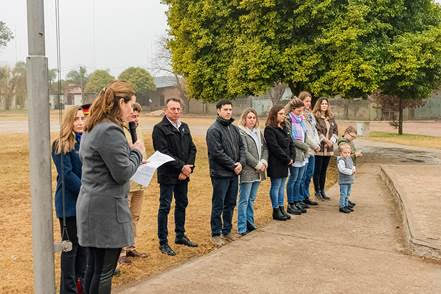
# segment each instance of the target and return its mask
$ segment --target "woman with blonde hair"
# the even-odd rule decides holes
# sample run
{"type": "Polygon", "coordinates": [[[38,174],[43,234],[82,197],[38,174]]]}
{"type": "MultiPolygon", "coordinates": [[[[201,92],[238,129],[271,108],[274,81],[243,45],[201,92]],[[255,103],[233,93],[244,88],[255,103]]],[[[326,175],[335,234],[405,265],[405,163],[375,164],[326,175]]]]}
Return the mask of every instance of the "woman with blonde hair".
{"type": "Polygon", "coordinates": [[[72,242],[72,250],[70,251],[61,253],[61,272],[60,293],[77,293],[77,283],[79,288],[84,284],[84,278],[86,262],[85,253],[85,249],[79,245],[77,235],[76,210],[77,197],[80,191],[82,166],[78,153],[80,144],[81,137],[84,127],[84,115],[81,107],[72,107],[66,111],[62,123],[59,137],[54,140],[52,146],[52,158],[56,167],[57,173],[57,180],[55,196],[55,203],[56,215],[59,220],[62,240],[66,240],[72,242]]]}
{"type": "Polygon", "coordinates": [[[128,204],[129,181],[142,161],[143,144],[139,140],[129,145],[123,130],[124,123],[129,122],[132,112],[132,106],[136,99],[134,91],[129,83],[117,80],[110,83],[100,91],[99,95],[92,104],[85,128],[80,149],[80,158],[83,164],[82,184],[77,204],[77,216],[78,236],[80,245],[88,248],[88,257],[85,287],[85,293],[111,293],[112,276],[116,267],[122,247],[133,245],[133,235],[130,210],[128,204]]]}
{"type": "Polygon", "coordinates": [[[331,199],[325,194],[326,173],[330,159],[333,154],[333,145],[337,142],[338,136],[338,128],[328,100],[327,98],[320,98],[316,103],[313,110],[313,113],[317,122],[316,127],[319,135],[320,143],[320,150],[315,152],[315,166],[313,178],[315,193],[318,200],[327,200],[331,199]]]}
{"type": "Polygon", "coordinates": [[[259,128],[259,122],[256,110],[252,108],[249,108],[244,110],[241,117],[239,129],[241,137],[245,147],[246,153],[246,163],[243,167],[240,177],[240,188],[238,210],[238,232],[240,235],[244,235],[251,231],[255,230],[256,226],[254,222],[254,204],[259,186],[260,182],[265,179],[265,173],[268,166],[268,152],[265,139],[259,128]]]}

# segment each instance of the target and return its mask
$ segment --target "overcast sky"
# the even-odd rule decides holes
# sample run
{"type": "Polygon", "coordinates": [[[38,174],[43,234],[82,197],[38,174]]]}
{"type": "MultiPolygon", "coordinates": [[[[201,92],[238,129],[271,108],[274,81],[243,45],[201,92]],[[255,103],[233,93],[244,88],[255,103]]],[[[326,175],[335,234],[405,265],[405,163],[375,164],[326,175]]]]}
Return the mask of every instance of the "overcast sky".
{"type": "MultiPolygon", "coordinates": [[[[161,4],[159,0],[60,0],[61,54],[62,71],[63,75],[72,69],[76,69],[81,65],[85,65],[90,72],[96,69],[110,69],[111,73],[117,75],[128,66],[141,66],[149,69],[155,54],[159,37],[167,35],[167,21],[165,13],[168,7],[161,4]]],[[[6,63],[12,65],[19,61],[24,61],[27,55],[27,23],[26,0],[0,0],[0,20],[5,22],[16,37],[4,48],[0,49],[0,64],[6,63]]],[[[45,0],[46,54],[49,60],[49,68],[56,68],[55,0],[45,0]]]]}

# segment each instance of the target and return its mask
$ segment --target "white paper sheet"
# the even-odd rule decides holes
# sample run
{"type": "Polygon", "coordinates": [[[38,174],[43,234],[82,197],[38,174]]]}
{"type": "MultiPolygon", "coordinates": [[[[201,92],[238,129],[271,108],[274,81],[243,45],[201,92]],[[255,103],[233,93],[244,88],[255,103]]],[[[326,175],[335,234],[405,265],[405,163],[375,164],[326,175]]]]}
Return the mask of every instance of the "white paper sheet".
{"type": "Polygon", "coordinates": [[[167,155],[157,151],[147,159],[148,162],[139,166],[136,172],[132,177],[131,180],[146,187],[150,184],[152,178],[157,168],[166,163],[174,160],[173,158],[167,155]]]}

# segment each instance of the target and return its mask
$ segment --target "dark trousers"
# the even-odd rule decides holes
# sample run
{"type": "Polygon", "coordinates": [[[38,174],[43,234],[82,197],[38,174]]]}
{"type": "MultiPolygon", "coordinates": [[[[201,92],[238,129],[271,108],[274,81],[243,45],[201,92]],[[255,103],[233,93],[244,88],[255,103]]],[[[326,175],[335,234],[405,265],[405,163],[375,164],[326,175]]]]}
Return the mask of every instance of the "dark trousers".
{"type": "Polygon", "coordinates": [[[183,181],[176,184],[160,184],[160,203],[158,213],[158,236],[160,244],[165,244],[169,241],[167,240],[168,230],[168,215],[170,210],[173,194],[175,199],[175,210],[174,214],[175,220],[175,227],[176,239],[184,238],[185,232],[185,224],[186,208],[188,204],[188,199],[187,195],[188,191],[188,181],[183,181]]]}
{"type": "Polygon", "coordinates": [[[63,240],[68,240],[72,242],[72,250],[70,251],[61,253],[61,271],[60,292],[61,294],[68,293],[77,293],[77,282],[79,282],[79,287],[83,287],[87,260],[86,249],[78,244],[76,221],[76,216],[66,218],[66,227],[63,226],[63,219],[59,218],[61,236],[63,240]]]}
{"type": "Polygon", "coordinates": [[[238,175],[233,177],[228,177],[224,178],[216,177],[211,177],[212,184],[213,188],[212,201],[211,224],[212,236],[226,235],[230,233],[232,228],[232,220],[234,208],[236,204],[238,191],[238,175]]]}
{"type": "Polygon", "coordinates": [[[84,292],[86,294],[111,294],[112,278],[117,265],[118,259],[122,248],[102,248],[88,247],[88,259],[85,283],[84,292]]]}
{"type": "Polygon", "coordinates": [[[325,191],[326,176],[327,170],[331,156],[317,156],[316,154],[315,159],[315,163],[313,179],[315,193],[319,193],[320,192],[325,191]]]}

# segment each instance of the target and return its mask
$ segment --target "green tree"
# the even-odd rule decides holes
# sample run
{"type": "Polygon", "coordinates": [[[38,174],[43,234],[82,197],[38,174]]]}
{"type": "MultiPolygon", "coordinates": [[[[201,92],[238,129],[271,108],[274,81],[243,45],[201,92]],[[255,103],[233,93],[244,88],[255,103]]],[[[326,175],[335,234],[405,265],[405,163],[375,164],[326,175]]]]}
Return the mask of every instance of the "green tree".
{"type": "Polygon", "coordinates": [[[13,69],[8,66],[4,66],[0,67],[0,104],[2,104],[5,110],[9,110],[14,107],[23,108],[25,107],[27,94],[26,79],[26,66],[24,62],[18,62],[13,69]]]}
{"type": "Polygon", "coordinates": [[[14,37],[11,31],[10,30],[3,21],[0,21],[0,48],[6,46],[7,43],[14,37]]]}
{"type": "Polygon", "coordinates": [[[153,91],[156,89],[152,75],[146,70],[140,67],[130,67],[125,70],[119,75],[118,79],[127,81],[131,83],[136,93],[139,98],[145,98],[148,91],[153,91]]]}
{"type": "Polygon", "coordinates": [[[27,71],[26,70],[26,66],[25,62],[17,62],[12,72],[12,83],[14,88],[15,100],[16,106],[17,106],[21,109],[25,108],[27,96],[27,90],[26,75],[27,71]]]}
{"type": "Polygon", "coordinates": [[[82,93],[84,93],[85,87],[88,81],[88,76],[86,67],[81,66],[80,65],[79,70],[70,70],[66,76],[66,80],[71,83],[73,83],[80,86],[82,93]]]}
{"type": "Polygon", "coordinates": [[[168,18],[171,36],[169,44],[172,54],[173,68],[186,79],[190,95],[200,99],[214,101],[224,97],[233,98],[242,95],[259,94],[280,83],[288,84],[295,95],[301,90],[308,90],[318,96],[340,95],[346,98],[366,96],[376,91],[398,95],[390,89],[399,89],[418,99],[426,96],[438,83],[438,68],[436,43],[441,17],[439,5],[432,0],[350,0],[346,1],[332,0],[307,0],[303,1],[273,0],[224,1],[220,0],[163,0],[169,5],[168,18]],[[406,56],[399,56],[405,48],[410,49],[418,66],[407,68],[406,56]],[[394,83],[404,76],[399,76],[398,63],[401,69],[406,72],[408,85],[404,87],[394,83]],[[433,78],[423,79],[430,71],[433,78]]]}
{"type": "Polygon", "coordinates": [[[85,88],[85,92],[88,93],[92,93],[96,94],[109,83],[113,80],[115,79],[108,71],[104,70],[97,70],[90,74],[90,75],[87,83],[85,88]]]}
{"type": "Polygon", "coordinates": [[[398,134],[403,134],[403,110],[406,108],[415,108],[424,105],[424,99],[428,98],[434,89],[440,87],[441,83],[441,26],[436,26],[419,33],[406,33],[400,36],[393,42],[389,46],[385,63],[379,92],[374,95],[382,105],[389,103],[392,109],[398,111],[398,134]]]}

